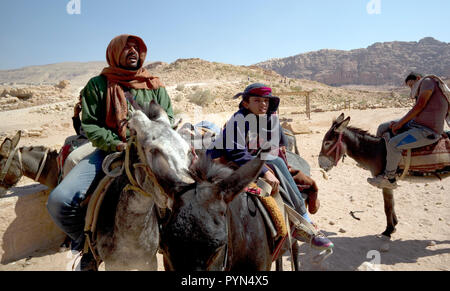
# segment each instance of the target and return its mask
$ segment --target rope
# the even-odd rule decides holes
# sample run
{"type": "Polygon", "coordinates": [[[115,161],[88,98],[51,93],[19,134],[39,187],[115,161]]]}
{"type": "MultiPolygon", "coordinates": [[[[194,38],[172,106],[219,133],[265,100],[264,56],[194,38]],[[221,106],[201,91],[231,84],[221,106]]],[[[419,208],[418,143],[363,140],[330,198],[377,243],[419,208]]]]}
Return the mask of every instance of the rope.
{"type": "Polygon", "coordinates": [[[49,148],[47,148],[44,154],[44,156],[38,171],[36,178],[35,177],[34,181],[38,182],[39,179],[41,175],[43,170],[46,163],[47,158],[49,150],[49,148]]]}
{"type": "Polygon", "coordinates": [[[408,174],[411,162],[411,149],[408,149],[407,152],[407,154],[405,163],[405,167],[403,172],[399,179],[399,180],[403,180],[406,175],[408,174]]]}

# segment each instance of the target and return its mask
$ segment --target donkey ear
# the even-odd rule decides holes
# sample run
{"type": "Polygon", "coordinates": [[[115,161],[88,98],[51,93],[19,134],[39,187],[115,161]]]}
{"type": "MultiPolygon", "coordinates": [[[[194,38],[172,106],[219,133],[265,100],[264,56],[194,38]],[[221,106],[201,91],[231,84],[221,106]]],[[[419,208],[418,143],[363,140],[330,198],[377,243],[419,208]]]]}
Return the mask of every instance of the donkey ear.
{"type": "Polygon", "coordinates": [[[350,121],[350,117],[347,117],[347,118],[338,124],[337,124],[335,129],[334,130],[335,132],[340,133],[344,131],[347,127],[350,121]]]}
{"type": "Polygon", "coordinates": [[[20,140],[21,136],[22,131],[21,133],[20,129],[13,138],[12,141],[12,147],[13,149],[16,148],[20,140]]]}
{"type": "Polygon", "coordinates": [[[0,155],[6,158],[8,157],[12,149],[13,149],[12,144],[13,144],[11,139],[7,138],[3,141],[3,142],[0,147],[0,155]]]}
{"type": "Polygon", "coordinates": [[[164,190],[167,195],[173,200],[177,194],[181,192],[184,188],[189,186],[189,184],[182,181],[178,178],[175,172],[171,169],[169,164],[162,153],[158,149],[154,149],[151,153],[151,160],[149,161],[149,165],[157,180],[160,185],[164,190]]]}
{"type": "Polygon", "coordinates": [[[176,131],[181,123],[182,123],[183,119],[181,117],[179,120],[175,122],[172,126],[172,129],[176,131]]]}
{"type": "Polygon", "coordinates": [[[344,121],[345,116],[343,112],[333,123],[334,124],[338,124],[344,121]]]}
{"type": "Polygon", "coordinates": [[[158,103],[153,100],[149,103],[145,104],[143,111],[148,118],[152,121],[162,121],[166,123],[171,126],[169,118],[166,112],[158,103]]]}
{"type": "Polygon", "coordinates": [[[218,183],[218,187],[222,190],[222,194],[225,202],[229,203],[249,185],[253,181],[257,178],[260,173],[263,166],[264,166],[265,162],[258,157],[255,158],[241,167],[228,177],[218,183]]]}

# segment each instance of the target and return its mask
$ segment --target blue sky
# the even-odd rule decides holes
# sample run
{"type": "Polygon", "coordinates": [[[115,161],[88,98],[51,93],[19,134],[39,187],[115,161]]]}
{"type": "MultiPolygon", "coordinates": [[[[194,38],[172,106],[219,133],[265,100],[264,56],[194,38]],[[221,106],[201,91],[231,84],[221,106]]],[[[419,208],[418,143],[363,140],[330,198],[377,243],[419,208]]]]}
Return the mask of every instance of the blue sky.
{"type": "Polygon", "coordinates": [[[366,47],[376,42],[395,41],[417,41],[428,35],[444,42],[450,42],[449,18],[450,4],[449,0],[308,0],[166,0],[162,1],[142,0],[81,0],[81,14],[68,15],[66,7],[70,0],[0,0],[0,69],[10,69],[33,65],[38,65],[72,61],[104,61],[107,44],[114,36],[124,33],[140,35],[149,47],[148,61],[172,62],[179,58],[199,57],[206,60],[239,65],[249,65],[272,58],[285,57],[326,48],[347,50],[366,47]],[[381,3],[381,14],[369,14],[367,8],[369,1],[381,3]]]}

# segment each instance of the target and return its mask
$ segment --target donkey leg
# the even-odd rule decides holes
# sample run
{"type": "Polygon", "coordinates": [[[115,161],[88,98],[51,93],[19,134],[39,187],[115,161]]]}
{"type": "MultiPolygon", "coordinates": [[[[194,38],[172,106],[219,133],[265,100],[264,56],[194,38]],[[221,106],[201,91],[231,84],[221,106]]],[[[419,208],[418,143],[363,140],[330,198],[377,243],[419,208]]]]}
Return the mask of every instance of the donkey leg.
{"type": "Polygon", "coordinates": [[[277,259],[276,260],[276,271],[283,271],[282,256],[281,256],[277,259]]]}
{"type": "Polygon", "coordinates": [[[293,257],[294,261],[294,269],[295,271],[299,271],[300,270],[299,253],[299,245],[297,241],[295,239],[292,246],[293,257]]]}
{"type": "Polygon", "coordinates": [[[398,220],[395,213],[394,206],[394,201],[393,190],[391,189],[383,189],[384,207],[387,221],[387,225],[386,229],[382,234],[390,238],[392,233],[396,231],[395,227],[398,223],[398,220]]]}

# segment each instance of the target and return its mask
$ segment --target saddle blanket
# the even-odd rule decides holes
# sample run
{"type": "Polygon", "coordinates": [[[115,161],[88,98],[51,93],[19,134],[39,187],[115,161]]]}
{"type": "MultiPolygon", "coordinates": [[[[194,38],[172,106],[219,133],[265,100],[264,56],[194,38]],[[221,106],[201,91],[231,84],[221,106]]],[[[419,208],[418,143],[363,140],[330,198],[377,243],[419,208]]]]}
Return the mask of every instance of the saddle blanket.
{"type": "MultiPolygon", "coordinates": [[[[438,170],[444,169],[446,167],[450,166],[450,138],[441,138],[437,143],[423,147],[411,150],[411,157],[409,171],[428,172],[434,172],[438,170]]],[[[402,152],[403,157],[399,165],[399,167],[403,169],[407,161],[407,150],[402,152]]]]}

